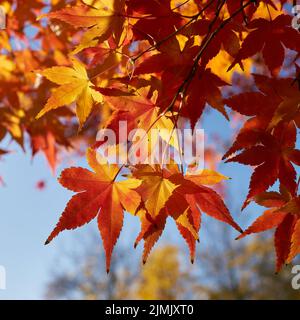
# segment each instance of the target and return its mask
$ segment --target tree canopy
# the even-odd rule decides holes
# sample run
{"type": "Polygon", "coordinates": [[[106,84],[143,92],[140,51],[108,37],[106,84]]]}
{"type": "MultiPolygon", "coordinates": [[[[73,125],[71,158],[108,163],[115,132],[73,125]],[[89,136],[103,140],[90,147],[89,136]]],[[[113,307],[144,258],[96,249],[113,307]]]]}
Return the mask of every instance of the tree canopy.
{"type": "MultiPolygon", "coordinates": [[[[134,246],[144,241],[143,262],[147,260],[150,251],[163,232],[168,218],[174,220],[180,234],[188,244],[192,263],[195,257],[202,213],[229,225],[239,232],[239,239],[250,234],[275,229],[276,270],[289,263],[300,253],[300,199],[298,195],[299,178],[296,169],[300,164],[300,152],[297,148],[297,132],[300,127],[300,70],[298,64],[300,48],[299,18],[295,1],[275,0],[203,0],[199,1],[187,0],[87,0],[15,1],[2,2],[6,18],[6,29],[0,31],[0,143],[10,139],[33,156],[41,151],[45,154],[51,170],[55,175],[59,158],[70,152],[75,156],[85,154],[90,170],[79,167],[66,168],[60,175],[59,184],[75,193],[46,242],[50,243],[61,231],[75,229],[96,218],[106,254],[106,267],[109,272],[112,253],[121,231],[125,214],[131,214],[141,221],[141,229],[134,246]],[[189,129],[194,132],[201,127],[201,121],[214,109],[232,124],[238,122],[239,131],[230,143],[222,159],[226,162],[237,162],[254,168],[249,184],[248,195],[241,205],[243,210],[252,201],[267,209],[250,227],[243,231],[234,220],[223,199],[219,183],[230,184],[229,178],[211,168],[199,167],[203,159],[198,155],[188,163],[179,162],[185,155],[179,130],[189,129]],[[142,155],[151,141],[151,147],[163,144],[162,157],[155,157],[155,163],[146,162],[142,155]],[[99,134],[100,128],[116,134],[109,144],[99,134]],[[124,162],[112,162],[109,156],[117,151],[124,162]],[[119,130],[122,123],[126,123],[125,134],[119,130]],[[155,128],[159,136],[150,136],[155,128]],[[167,157],[167,148],[172,151],[167,157]]],[[[0,156],[9,158],[9,150],[1,147],[0,156]]],[[[196,147],[203,144],[198,139],[196,147]]]]}

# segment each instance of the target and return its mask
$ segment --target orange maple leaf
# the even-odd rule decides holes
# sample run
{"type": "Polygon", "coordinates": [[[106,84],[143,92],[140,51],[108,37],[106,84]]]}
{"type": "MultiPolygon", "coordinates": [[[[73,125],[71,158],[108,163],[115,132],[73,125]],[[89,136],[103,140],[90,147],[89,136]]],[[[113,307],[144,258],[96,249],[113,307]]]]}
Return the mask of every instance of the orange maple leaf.
{"type": "Polygon", "coordinates": [[[46,245],[63,230],[68,230],[77,228],[89,222],[93,219],[97,217],[98,221],[98,225],[102,238],[106,254],[106,262],[107,272],[109,270],[112,252],[121,231],[123,223],[124,211],[125,210],[134,214],[141,201],[139,194],[133,190],[141,184],[141,181],[134,179],[130,179],[122,181],[115,181],[118,175],[119,169],[117,165],[100,164],[97,159],[96,151],[92,149],[88,149],[87,154],[87,159],[90,166],[94,172],[88,170],[80,167],[67,169],[62,172],[59,182],[66,188],[78,193],[74,195],[67,205],[58,223],[46,241],[46,245]]]}

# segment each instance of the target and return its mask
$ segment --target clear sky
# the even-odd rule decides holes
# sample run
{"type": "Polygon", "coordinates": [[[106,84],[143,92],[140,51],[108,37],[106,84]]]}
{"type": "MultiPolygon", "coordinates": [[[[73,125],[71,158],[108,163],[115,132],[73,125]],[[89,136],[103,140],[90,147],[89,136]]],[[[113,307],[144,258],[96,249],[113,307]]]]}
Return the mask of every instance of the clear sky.
{"type": "MultiPolygon", "coordinates": [[[[7,287],[6,291],[0,290],[0,299],[42,299],[47,282],[59,256],[64,254],[65,248],[71,245],[75,247],[80,244],[80,236],[88,232],[88,227],[84,226],[79,230],[63,233],[47,246],[42,245],[56,223],[72,193],[60,186],[55,177],[51,173],[42,154],[35,157],[33,162],[29,153],[25,154],[16,146],[11,147],[15,152],[1,159],[0,164],[0,175],[5,179],[6,187],[0,187],[1,210],[0,215],[0,264],[6,268],[7,276],[7,287]],[[40,191],[34,187],[40,179],[44,179],[47,183],[46,190],[40,191]]],[[[227,182],[234,197],[235,205],[240,205],[246,195],[251,170],[240,165],[234,164],[222,164],[218,170],[224,174],[235,178],[227,182]]],[[[231,131],[228,124],[222,117],[213,111],[207,118],[204,127],[207,138],[211,140],[213,131],[226,135],[231,131]]],[[[121,236],[121,242],[132,238],[132,234],[138,234],[138,218],[128,218],[125,223],[121,236]]],[[[252,209],[250,217],[246,212],[234,216],[243,228],[249,220],[251,220],[260,212],[252,209]]],[[[179,233],[174,232],[174,224],[169,222],[167,231],[164,237],[166,241],[175,241],[179,240],[179,233]]],[[[133,259],[140,259],[139,255],[133,252],[133,259]]],[[[87,166],[83,158],[78,165],[87,166]]],[[[57,177],[63,167],[58,168],[57,177]]],[[[101,245],[99,239],[99,250],[102,250],[101,245]]]]}

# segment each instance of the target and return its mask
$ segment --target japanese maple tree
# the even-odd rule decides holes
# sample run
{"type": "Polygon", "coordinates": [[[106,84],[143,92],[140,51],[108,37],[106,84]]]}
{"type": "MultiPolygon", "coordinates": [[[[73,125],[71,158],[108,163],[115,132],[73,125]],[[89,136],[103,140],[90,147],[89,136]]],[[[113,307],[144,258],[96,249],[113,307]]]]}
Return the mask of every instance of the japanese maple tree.
{"type": "MultiPolygon", "coordinates": [[[[7,16],[7,28],[0,31],[0,142],[8,136],[25,150],[27,140],[33,156],[40,151],[44,153],[51,169],[55,174],[59,156],[74,150],[79,154],[85,153],[90,170],[78,167],[65,168],[58,181],[64,187],[75,192],[46,242],[50,243],[61,231],[78,228],[96,218],[106,254],[106,267],[109,272],[112,253],[121,231],[125,214],[131,214],[141,221],[141,229],[134,244],[144,241],[143,263],[163,232],[168,218],[174,220],[180,234],[188,245],[193,263],[203,214],[209,215],[237,230],[238,238],[275,228],[276,271],[300,253],[300,198],[298,194],[299,178],[296,167],[300,165],[300,152],[297,148],[297,132],[300,127],[300,70],[298,66],[300,47],[300,33],[295,27],[298,17],[293,17],[291,8],[296,1],[272,0],[146,0],[86,0],[16,1],[12,0],[1,3],[7,16]],[[149,139],[151,129],[173,132],[187,127],[195,131],[213,108],[232,124],[238,116],[240,129],[222,158],[226,163],[235,162],[254,167],[243,209],[252,201],[268,209],[244,232],[233,218],[225,204],[218,183],[230,184],[229,179],[211,167],[195,171],[195,163],[181,165],[173,158],[166,164],[164,154],[158,163],[112,163],[96,151],[105,143],[96,138],[98,130],[102,128],[116,132],[116,139],[105,151],[124,149],[124,138],[119,130],[119,124],[126,122],[128,131],[137,129],[146,132],[140,143],[149,139]],[[278,181],[278,189],[267,190],[278,181]]],[[[181,145],[175,137],[162,135],[163,141],[182,154],[181,145]]],[[[125,138],[126,151],[131,155],[140,152],[125,138]]],[[[0,147],[0,156],[9,157],[9,150],[0,147]]]]}

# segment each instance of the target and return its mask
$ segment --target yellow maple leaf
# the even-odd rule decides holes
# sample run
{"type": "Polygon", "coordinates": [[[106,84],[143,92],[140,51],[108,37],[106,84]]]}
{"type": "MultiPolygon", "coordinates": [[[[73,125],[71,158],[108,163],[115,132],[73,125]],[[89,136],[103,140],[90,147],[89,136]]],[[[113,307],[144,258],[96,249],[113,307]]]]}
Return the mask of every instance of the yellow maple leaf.
{"type": "Polygon", "coordinates": [[[171,182],[168,178],[164,176],[164,171],[158,166],[153,166],[147,165],[142,167],[134,173],[134,177],[139,179],[142,178],[143,182],[139,189],[140,192],[145,203],[145,207],[147,211],[153,218],[157,217],[161,210],[165,205],[167,201],[177,187],[178,186],[171,182]]]}
{"type": "Polygon", "coordinates": [[[46,69],[41,73],[44,76],[49,80],[61,86],[53,91],[45,106],[39,113],[36,118],[38,119],[49,111],[72,103],[76,101],[76,113],[80,124],[80,128],[82,127],[90,113],[95,102],[102,103],[102,95],[98,92],[91,88],[93,85],[89,79],[84,65],[76,59],[72,59],[73,68],[60,66],[46,69]]]}
{"type": "Polygon", "coordinates": [[[213,73],[217,74],[219,76],[226,82],[230,83],[233,75],[234,73],[238,73],[242,74],[247,77],[250,76],[251,71],[251,67],[253,62],[250,58],[243,61],[244,69],[244,70],[241,69],[239,65],[235,65],[231,70],[227,71],[228,68],[233,60],[233,59],[228,53],[223,50],[221,50],[214,58],[210,60],[207,66],[211,69],[213,73]]]}
{"type": "Polygon", "coordinates": [[[188,216],[188,212],[190,209],[189,207],[187,210],[176,219],[176,222],[187,229],[188,229],[195,239],[196,240],[200,239],[199,238],[198,232],[196,231],[194,227],[189,220],[188,216]]]}
{"type": "Polygon", "coordinates": [[[219,183],[224,180],[228,180],[229,178],[213,170],[207,169],[203,169],[191,174],[190,172],[187,172],[186,179],[187,179],[193,182],[198,185],[213,185],[219,183]]]}
{"type": "Polygon", "coordinates": [[[70,24],[77,28],[89,28],[84,34],[81,42],[75,50],[75,52],[79,52],[85,48],[95,46],[98,42],[102,42],[106,40],[112,35],[117,45],[123,42],[123,41],[126,36],[126,28],[124,28],[124,22],[126,24],[124,13],[125,0],[83,0],[84,5],[80,5],[76,6],[63,8],[62,10],[43,15],[40,18],[47,16],[51,19],[57,19],[70,24]]]}

